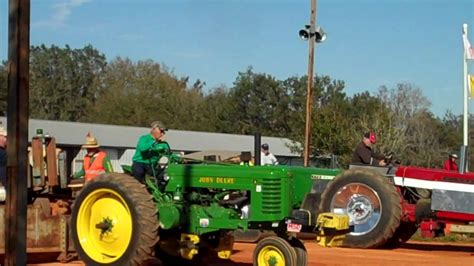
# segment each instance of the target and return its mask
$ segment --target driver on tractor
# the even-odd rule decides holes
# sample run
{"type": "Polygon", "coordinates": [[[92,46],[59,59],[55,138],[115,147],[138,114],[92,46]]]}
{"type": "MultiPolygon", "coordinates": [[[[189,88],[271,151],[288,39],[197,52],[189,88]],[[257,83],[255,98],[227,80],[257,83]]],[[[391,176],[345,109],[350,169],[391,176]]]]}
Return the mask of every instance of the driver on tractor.
{"type": "Polygon", "coordinates": [[[133,155],[132,173],[135,178],[140,182],[145,183],[145,176],[147,175],[154,176],[153,172],[153,168],[161,157],[170,155],[171,152],[169,144],[165,140],[165,133],[168,129],[159,121],[155,121],[151,123],[150,134],[143,135],[139,138],[134,156],[133,155]]]}
{"type": "Polygon", "coordinates": [[[362,141],[358,145],[354,151],[352,157],[351,164],[361,164],[377,166],[386,166],[385,155],[378,154],[373,151],[371,146],[376,143],[376,134],[372,132],[368,132],[364,134],[362,141]]]}

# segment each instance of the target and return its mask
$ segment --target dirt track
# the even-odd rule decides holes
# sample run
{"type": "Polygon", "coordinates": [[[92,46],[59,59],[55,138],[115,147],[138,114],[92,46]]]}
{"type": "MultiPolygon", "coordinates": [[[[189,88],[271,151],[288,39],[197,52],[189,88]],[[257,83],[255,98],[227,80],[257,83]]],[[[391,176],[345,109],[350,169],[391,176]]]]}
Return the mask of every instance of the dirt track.
{"type": "MultiPolygon", "coordinates": [[[[312,243],[306,243],[305,245],[308,251],[309,259],[309,265],[313,266],[322,265],[385,265],[383,266],[407,265],[474,265],[474,245],[456,245],[416,243],[406,243],[403,248],[391,250],[367,250],[340,248],[324,248],[312,243]]],[[[235,265],[251,265],[251,258],[254,245],[248,244],[239,244],[236,248],[236,252],[233,256],[233,261],[240,262],[244,262],[235,265]]]]}
{"type": "MultiPolygon", "coordinates": [[[[305,244],[308,250],[309,258],[309,265],[313,266],[332,265],[376,265],[391,266],[408,265],[412,266],[417,265],[474,265],[474,244],[438,243],[410,242],[400,248],[391,250],[369,250],[338,248],[324,248],[312,243],[305,244]]],[[[236,243],[233,257],[231,262],[215,264],[213,265],[232,266],[252,266],[252,254],[255,244],[236,243]]],[[[30,264],[28,265],[42,266],[63,265],[58,263],[49,263],[45,264],[30,264]]],[[[67,265],[84,265],[79,262],[73,262],[67,265]]]]}

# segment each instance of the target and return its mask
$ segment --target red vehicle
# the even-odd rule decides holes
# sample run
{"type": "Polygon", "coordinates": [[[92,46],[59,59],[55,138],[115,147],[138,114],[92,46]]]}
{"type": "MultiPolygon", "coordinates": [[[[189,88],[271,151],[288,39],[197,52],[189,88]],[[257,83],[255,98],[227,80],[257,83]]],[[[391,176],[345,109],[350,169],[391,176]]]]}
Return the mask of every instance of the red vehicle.
{"type": "Polygon", "coordinates": [[[395,168],[352,165],[349,169],[333,179],[322,191],[320,203],[320,211],[328,211],[349,214],[354,231],[345,238],[345,245],[350,247],[369,248],[383,246],[395,246],[406,241],[420,228],[423,237],[434,237],[442,233],[446,224],[468,224],[474,221],[474,173],[461,173],[453,171],[412,167],[401,167],[395,168]]]}

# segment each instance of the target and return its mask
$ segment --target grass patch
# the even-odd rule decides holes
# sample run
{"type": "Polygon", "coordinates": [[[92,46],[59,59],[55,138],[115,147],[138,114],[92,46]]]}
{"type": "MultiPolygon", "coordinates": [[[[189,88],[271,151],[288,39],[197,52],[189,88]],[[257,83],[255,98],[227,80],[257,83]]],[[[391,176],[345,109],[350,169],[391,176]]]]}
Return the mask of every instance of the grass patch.
{"type": "Polygon", "coordinates": [[[470,243],[474,243],[474,235],[472,234],[463,234],[453,233],[449,235],[436,237],[434,238],[423,238],[419,229],[411,238],[410,240],[416,241],[429,242],[457,242],[470,243]]]}

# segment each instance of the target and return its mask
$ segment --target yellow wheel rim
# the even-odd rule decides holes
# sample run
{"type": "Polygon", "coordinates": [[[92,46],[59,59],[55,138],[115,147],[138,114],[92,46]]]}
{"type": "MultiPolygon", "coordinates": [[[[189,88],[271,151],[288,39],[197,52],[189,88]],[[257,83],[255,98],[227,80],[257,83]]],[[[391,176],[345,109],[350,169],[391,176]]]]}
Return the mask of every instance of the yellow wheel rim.
{"type": "Polygon", "coordinates": [[[267,245],[261,249],[258,255],[258,265],[261,266],[285,266],[285,257],[280,249],[272,245],[267,245]]]}
{"type": "Polygon", "coordinates": [[[99,263],[111,263],[119,259],[125,252],[131,240],[133,228],[132,221],[132,215],[124,199],[116,192],[110,189],[99,189],[89,193],[80,206],[77,217],[76,226],[77,233],[80,245],[84,251],[90,258],[99,263]]]}

